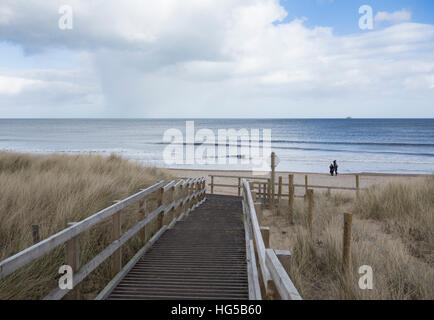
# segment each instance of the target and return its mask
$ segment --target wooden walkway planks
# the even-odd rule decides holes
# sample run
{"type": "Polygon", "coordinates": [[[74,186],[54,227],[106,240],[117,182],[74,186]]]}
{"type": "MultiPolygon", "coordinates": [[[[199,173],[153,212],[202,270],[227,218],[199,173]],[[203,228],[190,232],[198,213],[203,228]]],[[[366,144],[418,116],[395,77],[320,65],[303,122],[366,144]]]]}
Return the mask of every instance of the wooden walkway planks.
{"type": "Polygon", "coordinates": [[[138,262],[128,273],[110,294],[107,299],[248,299],[248,284],[245,237],[241,203],[241,199],[237,197],[214,195],[207,195],[207,201],[191,213],[185,220],[177,222],[173,229],[166,231],[150,250],[138,262]]]}

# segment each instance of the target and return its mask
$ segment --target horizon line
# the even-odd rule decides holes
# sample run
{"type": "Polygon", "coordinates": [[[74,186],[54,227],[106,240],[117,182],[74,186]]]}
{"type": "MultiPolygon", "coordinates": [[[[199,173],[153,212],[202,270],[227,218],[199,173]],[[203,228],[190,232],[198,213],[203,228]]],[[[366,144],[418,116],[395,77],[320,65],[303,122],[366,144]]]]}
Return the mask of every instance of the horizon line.
{"type": "Polygon", "coordinates": [[[434,117],[326,117],[294,117],[290,118],[278,117],[277,118],[271,117],[245,117],[247,118],[239,117],[170,117],[148,117],[150,118],[142,117],[4,117],[6,118],[0,117],[0,120],[378,120],[434,120],[434,117]]]}

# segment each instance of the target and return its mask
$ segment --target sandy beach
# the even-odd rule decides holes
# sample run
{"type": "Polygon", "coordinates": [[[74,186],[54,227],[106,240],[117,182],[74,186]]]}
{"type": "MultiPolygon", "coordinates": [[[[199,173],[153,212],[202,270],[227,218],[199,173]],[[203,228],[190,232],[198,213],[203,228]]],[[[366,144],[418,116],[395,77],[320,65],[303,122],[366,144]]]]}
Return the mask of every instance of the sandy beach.
{"type": "MultiPolygon", "coordinates": [[[[332,191],[334,187],[341,188],[355,188],[355,177],[356,173],[352,174],[340,174],[337,176],[332,176],[328,174],[324,174],[303,172],[282,172],[276,171],[276,182],[278,181],[278,177],[282,175],[283,183],[283,193],[285,194],[287,191],[288,175],[293,173],[294,177],[294,185],[304,185],[295,187],[295,194],[300,196],[304,194],[305,175],[308,175],[308,186],[330,186],[332,191]]],[[[262,179],[268,176],[264,175],[253,175],[252,171],[208,170],[196,170],[174,169],[169,169],[170,174],[179,178],[206,177],[207,181],[207,192],[211,191],[209,185],[211,181],[211,176],[214,175],[214,184],[226,184],[238,186],[238,177],[248,177],[254,180],[261,181],[266,181],[262,179]],[[219,176],[229,176],[228,178],[219,176]]],[[[359,186],[361,189],[369,187],[373,185],[379,185],[391,182],[406,182],[420,180],[428,175],[391,174],[357,173],[359,176],[359,186]]],[[[216,186],[213,193],[233,195],[237,195],[238,190],[237,187],[224,187],[216,186]]],[[[328,188],[314,188],[315,192],[325,192],[328,188]]],[[[350,194],[354,194],[354,191],[336,189],[343,193],[350,194]]]]}

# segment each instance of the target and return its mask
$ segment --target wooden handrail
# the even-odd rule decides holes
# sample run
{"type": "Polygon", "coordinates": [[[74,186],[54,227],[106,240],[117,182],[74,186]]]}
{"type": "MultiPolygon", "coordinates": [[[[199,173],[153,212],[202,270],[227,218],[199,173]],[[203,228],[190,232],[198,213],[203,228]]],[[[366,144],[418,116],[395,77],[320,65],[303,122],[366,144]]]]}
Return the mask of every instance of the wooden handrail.
{"type": "MultiPolygon", "coordinates": [[[[22,251],[0,262],[0,279],[3,279],[10,274],[66,242],[76,237],[93,226],[113,216],[123,209],[145,198],[159,190],[166,191],[173,187],[177,188],[185,185],[189,186],[195,183],[201,183],[201,188],[192,193],[189,191],[187,195],[166,205],[161,205],[153,211],[146,217],[120,236],[120,238],[114,241],[107,247],[73,275],[73,282],[75,286],[88,276],[90,273],[124,244],[146,226],[155,218],[161,214],[165,215],[173,209],[185,204],[191,204],[185,211],[189,212],[195,207],[205,200],[205,178],[197,178],[184,181],[182,180],[176,183],[172,181],[164,187],[164,181],[161,181],[109,207],[104,209],[81,221],[22,251]],[[195,198],[199,203],[194,204],[189,202],[195,198]]],[[[45,299],[60,299],[71,290],[56,288],[45,299]]],[[[174,217],[174,221],[178,217],[174,217]]]]}
{"type": "MultiPolygon", "coordinates": [[[[275,253],[275,251],[271,249],[267,249],[264,242],[256,213],[255,207],[250,189],[249,183],[246,179],[242,179],[243,191],[243,210],[246,214],[246,223],[250,232],[246,232],[246,236],[251,233],[254,241],[250,242],[255,249],[252,254],[256,251],[258,259],[258,264],[262,278],[262,282],[265,293],[268,296],[273,293],[273,283],[281,299],[297,300],[301,300],[301,297],[275,253]]],[[[253,284],[253,289],[249,289],[249,295],[254,297],[254,292],[257,291],[253,284]]],[[[252,269],[251,274],[255,274],[255,269],[252,269]]]]}
{"type": "Polygon", "coordinates": [[[73,238],[79,234],[100,222],[114,215],[114,214],[151,194],[163,186],[164,181],[160,181],[152,186],[137,193],[109,207],[104,209],[85,219],[61,231],[38,243],[0,262],[0,280],[21,267],[45,254],[62,244],[73,238]]]}
{"type": "Polygon", "coordinates": [[[274,284],[282,300],[302,300],[300,295],[276,255],[274,250],[270,249],[266,249],[266,265],[274,282],[274,284]]]}
{"type": "Polygon", "coordinates": [[[265,246],[260,229],[259,222],[258,222],[253,200],[251,196],[250,186],[246,179],[242,180],[243,185],[244,197],[245,205],[249,219],[250,225],[252,231],[252,235],[258,258],[258,264],[259,264],[263,282],[265,287],[267,288],[268,282],[270,280],[270,276],[267,268],[265,264],[265,246]]]}

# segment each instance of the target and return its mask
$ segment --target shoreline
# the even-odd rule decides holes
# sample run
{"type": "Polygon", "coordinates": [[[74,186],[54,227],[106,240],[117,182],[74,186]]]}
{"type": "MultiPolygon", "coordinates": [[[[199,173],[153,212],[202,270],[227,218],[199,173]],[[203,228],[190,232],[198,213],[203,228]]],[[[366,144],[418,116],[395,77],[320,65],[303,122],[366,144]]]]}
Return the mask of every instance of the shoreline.
{"type": "MultiPolygon", "coordinates": [[[[352,173],[339,173],[338,177],[339,176],[352,176],[356,175],[363,176],[368,176],[401,177],[428,177],[434,175],[434,173],[418,173],[420,174],[412,173],[393,173],[371,172],[354,172],[352,173]]],[[[218,169],[187,169],[175,168],[159,167],[155,167],[158,169],[162,169],[172,171],[185,171],[190,172],[188,171],[197,172],[214,172],[237,173],[247,173],[251,175],[252,170],[234,170],[230,169],[226,170],[218,169]]],[[[296,171],[280,171],[276,170],[276,174],[280,174],[281,175],[285,174],[304,175],[308,174],[309,175],[320,175],[331,176],[327,173],[296,171]]],[[[256,175],[260,177],[265,175],[256,175]]]]}
{"type": "MultiPolygon", "coordinates": [[[[166,167],[153,163],[153,160],[146,160],[134,158],[122,152],[119,153],[115,152],[87,151],[70,150],[68,151],[26,151],[11,149],[0,149],[0,152],[9,153],[40,155],[57,155],[55,154],[64,155],[99,155],[107,158],[113,154],[128,160],[139,163],[145,167],[154,167],[158,169],[174,171],[190,171],[213,172],[220,172],[235,173],[240,172],[251,173],[252,169],[223,169],[189,168],[182,168],[166,167]]],[[[364,171],[358,172],[351,172],[339,173],[339,175],[353,175],[357,174],[361,176],[379,176],[392,177],[396,176],[409,177],[421,177],[434,175],[434,169],[432,172],[418,173],[404,172],[400,173],[396,172],[368,172],[364,171]]],[[[309,171],[300,171],[276,170],[276,173],[285,174],[298,174],[321,175],[325,175],[329,176],[329,173],[325,169],[323,172],[309,171]]]]}
{"type": "MultiPolygon", "coordinates": [[[[318,193],[323,193],[332,190],[339,193],[351,196],[356,195],[356,175],[359,175],[359,189],[366,189],[375,185],[383,185],[389,183],[402,183],[422,181],[433,175],[425,174],[416,175],[398,174],[387,174],[357,173],[351,174],[347,173],[336,176],[332,176],[326,173],[294,172],[276,171],[276,185],[282,176],[282,194],[288,194],[288,186],[289,174],[293,174],[296,196],[303,196],[305,193],[306,176],[308,181],[308,188],[314,189],[318,193]]],[[[176,178],[194,178],[205,177],[207,185],[207,192],[211,192],[211,180],[210,176],[214,176],[213,183],[215,186],[213,189],[214,193],[232,195],[238,195],[239,176],[254,179],[255,177],[265,182],[264,177],[268,178],[268,174],[254,174],[248,170],[213,170],[191,169],[165,169],[176,178]]]]}

